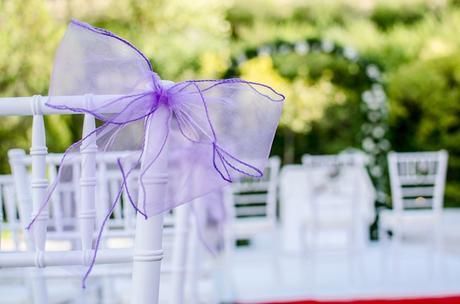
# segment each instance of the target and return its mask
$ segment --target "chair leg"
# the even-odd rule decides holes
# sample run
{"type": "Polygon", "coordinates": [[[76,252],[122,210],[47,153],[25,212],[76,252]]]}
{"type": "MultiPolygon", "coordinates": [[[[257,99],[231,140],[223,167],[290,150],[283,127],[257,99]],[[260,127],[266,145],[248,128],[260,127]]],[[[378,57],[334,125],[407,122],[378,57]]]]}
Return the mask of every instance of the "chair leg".
{"type": "Polygon", "coordinates": [[[391,257],[389,255],[390,252],[389,247],[391,246],[388,234],[386,233],[388,232],[386,228],[380,227],[379,226],[379,231],[380,253],[380,280],[382,283],[388,281],[385,279],[389,278],[388,274],[389,274],[388,268],[391,257]]]}
{"type": "Polygon", "coordinates": [[[431,259],[429,269],[429,271],[431,279],[433,279],[438,275],[437,270],[441,269],[442,265],[443,258],[442,256],[444,252],[443,250],[443,246],[442,233],[439,227],[434,227],[433,232],[432,244],[431,253],[431,259]]]}
{"type": "Polygon", "coordinates": [[[311,279],[314,283],[316,275],[316,261],[314,245],[313,246],[314,241],[314,237],[312,231],[312,227],[311,223],[307,224],[308,223],[302,223],[299,228],[299,234],[300,254],[303,267],[307,270],[306,273],[308,275],[308,279],[311,279]]]}
{"type": "Polygon", "coordinates": [[[272,229],[271,233],[272,241],[272,246],[271,250],[272,260],[274,267],[274,278],[276,282],[278,282],[283,279],[282,273],[281,260],[281,251],[280,244],[281,246],[280,238],[280,234],[276,226],[275,225],[272,229]]]}
{"type": "Polygon", "coordinates": [[[190,282],[189,287],[190,285],[188,300],[189,304],[198,304],[200,301],[200,294],[199,290],[200,284],[199,284],[201,277],[201,260],[202,256],[201,253],[201,249],[197,235],[197,226],[195,222],[194,222],[192,231],[190,237],[190,256],[188,264],[189,264],[189,277],[188,281],[190,282]]]}
{"type": "Polygon", "coordinates": [[[174,250],[172,254],[173,267],[172,290],[173,288],[172,297],[172,304],[180,304],[185,303],[185,291],[186,281],[187,253],[190,252],[188,247],[189,243],[190,217],[190,206],[186,205],[182,205],[175,209],[176,215],[174,238],[174,250]]]}
{"type": "Polygon", "coordinates": [[[158,298],[159,292],[160,275],[161,259],[163,255],[162,246],[163,214],[152,216],[146,220],[141,214],[137,214],[136,231],[134,250],[132,280],[132,294],[131,303],[136,304],[142,304],[146,303],[153,304],[157,304],[159,300],[158,298]]]}
{"type": "Polygon", "coordinates": [[[227,227],[225,231],[225,235],[223,260],[223,275],[220,277],[223,278],[225,282],[222,287],[225,289],[225,294],[230,296],[232,299],[236,298],[236,293],[237,295],[234,277],[234,271],[233,271],[235,251],[236,241],[234,235],[230,232],[231,228],[227,227]]]}
{"type": "Polygon", "coordinates": [[[49,303],[47,286],[46,279],[46,278],[43,272],[43,269],[35,268],[31,270],[32,286],[32,295],[33,297],[32,302],[35,304],[45,304],[49,303]]]}
{"type": "Polygon", "coordinates": [[[392,273],[395,277],[399,277],[400,273],[401,261],[402,255],[401,257],[402,236],[402,232],[397,229],[393,229],[392,231],[391,248],[391,263],[392,261],[391,269],[392,273]]]}
{"type": "Polygon", "coordinates": [[[356,235],[354,230],[353,227],[348,231],[347,236],[347,244],[348,264],[350,281],[352,284],[356,283],[356,280],[359,279],[357,276],[358,271],[357,271],[359,259],[357,256],[359,249],[358,247],[360,245],[356,243],[356,235]]]}
{"type": "Polygon", "coordinates": [[[319,248],[318,239],[317,235],[319,230],[315,228],[315,225],[310,224],[307,229],[305,245],[306,251],[305,250],[306,255],[308,268],[309,272],[309,278],[313,284],[317,279],[318,261],[317,256],[319,248]]]}
{"type": "Polygon", "coordinates": [[[102,303],[107,304],[116,302],[115,301],[115,293],[116,293],[113,287],[114,282],[113,281],[109,273],[111,272],[107,271],[107,274],[102,277],[102,288],[101,286],[102,292],[102,303]]]}

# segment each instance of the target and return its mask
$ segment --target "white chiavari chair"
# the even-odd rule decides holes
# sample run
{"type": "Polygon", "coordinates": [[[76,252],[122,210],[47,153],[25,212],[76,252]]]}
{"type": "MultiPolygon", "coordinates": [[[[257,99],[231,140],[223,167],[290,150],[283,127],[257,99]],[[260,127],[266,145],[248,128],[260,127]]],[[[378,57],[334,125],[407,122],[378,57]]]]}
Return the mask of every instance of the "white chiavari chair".
{"type": "Polygon", "coordinates": [[[277,213],[278,181],[280,165],[280,158],[275,156],[270,158],[263,177],[259,179],[246,178],[232,183],[225,191],[224,196],[226,211],[225,244],[226,251],[230,251],[230,256],[236,245],[236,241],[244,239],[249,240],[256,238],[258,235],[269,232],[275,235],[277,228],[277,213]]]}
{"type": "Polygon", "coordinates": [[[334,155],[303,155],[302,162],[307,175],[308,195],[308,199],[305,212],[307,216],[305,219],[306,236],[307,247],[314,251],[318,249],[319,243],[318,237],[323,229],[337,229],[347,233],[347,248],[352,248],[356,246],[355,239],[356,230],[355,224],[358,220],[359,207],[357,202],[359,187],[354,168],[359,166],[364,167],[364,160],[360,154],[350,153],[334,155]]]}
{"type": "MultiPolygon", "coordinates": [[[[86,113],[84,121],[83,134],[86,138],[83,143],[80,152],[81,156],[80,187],[77,200],[78,208],[78,225],[80,233],[81,249],[57,251],[48,251],[46,246],[49,212],[46,208],[40,214],[39,211],[47,193],[48,181],[46,170],[46,159],[47,151],[44,120],[43,116],[49,114],[74,114],[69,111],[52,109],[44,106],[45,98],[36,95],[32,98],[4,98],[0,104],[0,115],[33,115],[31,154],[31,184],[30,194],[23,190],[18,196],[20,202],[25,208],[22,218],[27,218],[27,214],[37,216],[31,230],[31,237],[33,245],[33,251],[0,252],[0,268],[33,267],[38,271],[45,267],[56,266],[89,265],[94,249],[94,232],[96,221],[96,159],[97,149],[95,135],[90,135],[95,128],[95,118],[86,113]]],[[[163,224],[163,215],[152,216],[146,221],[141,215],[137,215],[134,251],[129,249],[100,249],[95,263],[100,264],[124,263],[133,261],[133,270],[131,303],[158,303],[160,273],[160,263],[163,256],[162,244],[163,224]]],[[[145,177],[147,199],[160,202],[164,199],[165,185],[167,181],[167,153],[163,153],[151,167],[145,177]]],[[[147,133],[153,136],[147,136],[144,146],[145,155],[162,143],[162,139],[154,136],[150,129],[154,130],[168,123],[169,112],[167,108],[160,106],[147,123],[147,133]]],[[[36,281],[33,298],[36,303],[47,303],[46,282],[41,274],[36,281]]],[[[108,99],[103,96],[84,95],[86,96],[61,97],[68,102],[77,104],[92,103],[94,98],[108,99]]],[[[27,174],[16,174],[16,176],[24,176],[27,174]]],[[[24,180],[16,184],[25,184],[24,180]]]]}
{"type": "Polygon", "coordinates": [[[444,150],[435,152],[421,152],[405,153],[389,152],[388,157],[392,202],[392,210],[382,210],[379,217],[379,225],[380,239],[384,242],[385,248],[389,247],[385,243],[391,239],[391,256],[384,249],[384,260],[393,259],[395,269],[399,268],[395,265],[399,259],[400,247],[404,237],[421,237],[431,239],[432,248],[431,252],[438,255],[442,247],[442,230],[441,225],[445,184],[447,167],[448,153],[444,150]]]}
{"type": "Polygon", "coordinates": [[[307,253],[307,257],[312,261],[313,273],[317,263],[318,254],[327,252],[334,253],[344,252],[347,256],[349,274],[353,279],[357,265],[362,272],[362,266],[359,256],[368,237],[367,209],[363,200],[364,181],[363,175],[367,174],[365,169],[366,159],[362,153],[356,152],[333,155],[303,155],[302,162],[307,179],[307,201],[302,212],[304,214],[300,232],[302,250],[307,253]]]}
{"type": "Polygon", "coordinates": [[[259,179],[245,178],[234,182],[229,186],[224,189],[223,197],[225,208],[225,221],[223,234],[224,244],[224,273],[222,276],[226,283],[225,284],[226,293],[233,294],[235,293],[233,265],[238,247],[238,240],[244,240],[249,241],[252,249],[263,237],[268,236],[271,240],[271,253],[272,265],[274,265],[275,277],[277,277],[279,272],[278,229],[277,213],[278,181],[280,166],[280,158],[275,156],[270,158],[264,172],[263,177],[259,179]]]}
{"type": "MultiPolygon", "coordinates": [[[[9,175],[0,175],[0,251],[13,251],[18,250],[22,244],[22,226],[20,222],[19,211],[16,199],[13,176],[9,175]]],[[[4,270],[0,276],[0,293],[2,296],[2,301],[6,303],[25,303],[30,300],[27,296],[27,286],[23,287],[29,282],[23,278],[27,275],[24,271],[8,270],[4,270]],[[15,294],[7,294],[12,291],[15,294]]]]}
{"type": "MultiPolygon", "coordinates": [[[[185,275],[191,275],[192,264],[183,265],[187,259],[186,255],[194,253],[187,249],[198,246],[197,238],[191,236],[189,248],[182,245],[189,237],[190,229],[196,234],[195,230],[189,226],[189,211],[180,208],[176,211],[165,214],[163,226],[163,248],[167,257],[164,262],[161,276],[167,278],[169,284],[162,284],[162,297],[170,299],[165,303],[183,303],[185,294],[185,275]]],[[[66,183],[60,183],[53,196],[49,209],[50,216],[47,233],[47,240],[67,241],[79,248],[75,241],[79,239],[78,225],[76,221],[77,203],[77,194],[79,175],[79,168],[80,158],[74,157],[72,166],[74,178],[66,183]]],[[[116,196],[122,182],[122,177],[117,165],[117,158],[125,157],[127,153],[106,152],[96,154],[96,174],[98,182],[96,186],[97,199],[96,210],[96,227],[100,226],[116,196]]],[[[101,248],[119,248],[132,247],[135,231],[135,212],[128,200],[127,194],[124,190],[122,196],[106,225],[103,235],[101,248]]],[[[116,292],[113,287],[110,278],[114,276],[124,277],[129,276],[132,270],[129,264],[122,264],[114,270],[109,267],[100,270],[94,276],[102,277],[102,302],[111,304],[116,298],[116,292]]],[[[15,166],[14,173],[27,175],[15,177],[17,180],[26,182],[30,180],[29,174],[31,162],[31,156],[21,149],[13,149],[9,151],[10,163],[15,166]]],[[[56,178],[57,170],[63,154],[56,153],[47,155],[47,172],[51,183],[56,178]]],[[[136,187],[137,173],[135,170],[129,178],[128,183],[132,183],[131,194],[136,199],[137,194],[136,187]]],[[[31,184],[24,184],[17,187],[27,191],[31,184]]],[[[187,300],[191,300],[199,295],[191,293],[187,300]]],[[[68,273],[59,272],[55,275],[68,276],[68,273]]],[[[48,271],[47,277],[51,276],[48,271]]]]}

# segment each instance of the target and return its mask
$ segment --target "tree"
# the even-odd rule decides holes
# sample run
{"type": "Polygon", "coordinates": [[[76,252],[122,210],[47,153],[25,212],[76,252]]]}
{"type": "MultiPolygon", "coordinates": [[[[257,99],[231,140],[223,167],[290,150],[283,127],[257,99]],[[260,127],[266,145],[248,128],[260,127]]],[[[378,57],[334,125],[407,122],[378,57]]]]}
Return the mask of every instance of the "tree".
{"type": "Polygon", "coordinates": [[[446,189],[446,203],[456,203],[460,194],[460,68],[460,52],[449,56],[419,61],[403,67],[389,78],[389,85],[391,113],[390,120],[393,147],[398,151],[436,150],[445,149],[449,151],[448,185],[446,189]]]}

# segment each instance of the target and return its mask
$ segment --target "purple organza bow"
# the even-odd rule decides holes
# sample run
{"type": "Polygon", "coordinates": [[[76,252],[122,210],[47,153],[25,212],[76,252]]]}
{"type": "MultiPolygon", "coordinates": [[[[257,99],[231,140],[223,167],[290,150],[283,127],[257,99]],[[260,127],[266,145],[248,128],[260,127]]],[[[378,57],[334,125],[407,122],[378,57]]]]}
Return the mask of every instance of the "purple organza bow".
{"type": "MultiPolygon", "coordinates": [[[[68,27],[56,55],[49,93],[50,97],[46,105],[53,108],[94,115],[102,124],[91,135],[96,134],[96,140],[99,151],[133,151],[133,156],[142,151],[146,133],[146,121],[153,115],[160,105],[166,105],[169,110],[169,120],[171,125],[155,131],[165,139],[156,152],[143,156],[144,165],[140,173],[140,184],[143,188],[142,178],[163,150],[168,140],[168,181],[165,203],[145,202],[134,203],[126,180],[135,168],[139,168],[142,152],[134,160],[119,159],[118,164],[124,180],[120,189],[120,193],[125,189],[134,208],[146,217],[160,213],[216,190],[243,176],[260,177],[268,157],[281,113],[284,97],[267,85],[236,79],[212,80],[192,80],[176,83],[162,82],[146,57],[129,42],[107,31],[73,20],[68,27]],[[85,95],[116,95],[100,103],[90,102],[84,107],[73,107],[60,101],[59,96],[85,95]],[[114,115],[114,108],[119,109],[114,115]]],[[[57,176],[62,176],[62,169],[73,152],[78,152],[85,138],[67,148],[57,176]]],[[[48,197],[42,205],[44,209],[56,184],[50,186],[48,197]]]]}

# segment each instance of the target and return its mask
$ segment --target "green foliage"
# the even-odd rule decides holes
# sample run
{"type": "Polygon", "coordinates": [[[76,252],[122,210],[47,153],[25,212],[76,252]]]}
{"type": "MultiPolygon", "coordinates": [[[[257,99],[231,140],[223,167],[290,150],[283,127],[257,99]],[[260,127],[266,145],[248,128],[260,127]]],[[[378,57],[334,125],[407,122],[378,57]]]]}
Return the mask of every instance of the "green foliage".
{"type": "Polygon", "coordinates": [[[453,202],[458,200],[458,183],[460,176],[460,52],[450,56],[415,62],[400,69],[389,78],[389,85],[391,98],[390,103],[392,111],[391,121],[392,141],[394,148],[400,151],[433,150],[445,149],[449,151],[449,157],[448,180],[454,182],[447,187],[446,194],[446,201],[453,202]]]}
{"type": "MultiPolygon", "coordinates": [[[[278,38],[295,41],[307,36],[317,36],[357,48],[362,55],[384,68],[384,79],[390,100],[390,133],[393,149],[399,151],[410,151],[447,149],[450,155],[446,193],[446,204],[450,206],[460,206],[459,145],[460,140],[458,108],[460,104],[458,96],[459,85],[457,78],[460,62],[457,58],[460,53],[460,12],[458,3],[452,1],[418,0],[402,1],[331,1],[300,3],[293,1],[287,10],[276,6],[279,2],[270,2],[272,7],[269,13],[264,10],[264,18],[255,17],[252,21],[246,16],[244,22],[239,23],[234,10],[230,19],[236,43],[251,46],[278,38]]],[[[281,74],[290,79],[295,79],[296,71],[308,79],[319,80],[324,72],[333,75],[330,79],[331,84],[342,89],[347,88],[347,103],[329,106],[321,119],[305,122],[311,126],[306,132],[298,132],[293,136],[286,132],[275,141],[275,151],[283,150],[276,145],[296,143],[297,158],[303,153],[334,153],[347,146],[357,145],[359,119],[358,98],[352,95],[362,91],[354,76],[337,59],[324,57],[320,58],[310,55],[302,61],[286,57],[275,63],[281,74]]],[[[238,10],[248,6],[247,1],[236,1],[238,10]]]]}
{"type": "Polygon", "coordinates": [[[369,84],[363,76],[364,71],[360,71],[356,63],[335,56],[322,53],[317,53],[304,56],[290,55],[275,56],[275,65],[281,75],[293,79],[301,77],[310,81],[310,91],[314,88],[314,83],[322,83],[321,92],[328,92],[323,81],[327,80],[327,85],[334,89],[334,95],[325,95],[330,102],[321,104],[318,96],[312,100],[315,108],[310,108],[310,113],[320,108],[322,113],[309,122],[305,119],[304,124],[308,123],[309,127],[296,142],[296,151],[295,160],[300,160],[301,155],[307,151],[314,154],[328,154],[337,153],[349,147],[360,148],[361,144],[360,132],[363,120],[360,108],[361,94],[364,90],[369,88],[369,84]]]}
{"type": "Polygon", "coordinates": [[[52,58],[63,28],[54,23],[45,6],[41,1],[1,1],[0,6],[0,41],[2,45],[0,49],[0,69],[1,73],[0,84],[0,93],[4,96],[27,95],[33,92],[36,94],[45,94],[47,89],[51,68],[52,58]]]}
{"type": "MultiPolygon", "coordinates": [[[[51,71],[53,54],[64,28],[63,26],[55,23],[43,2],[30,0],[28,1],[0,1],[0,50],[0,96],[28,96],[36,94],[46,95],[51,71]]],[[[3,117],[0,121],[0,172],[8,172],[7,150],[14,147],[28,148],[30,136],[30,118],[8,117],[3,117]]],[[[64,119],[55,117],[46,119],[48,123],[54,126],[48,137],[48,142],[51,151],[56,150],[61,150],[75,139],[68,135],[73,127],[64,119]]]]}
{"type": "Polygon", "coordinates": [[[380,3],[376,6],[371,15],[370,18],[380,29],[386,30],[395,27],[399,25],[412,25],[417,22],[422,20],[428,12],[430,14],[430,8],[427,2],[420,2],[415,5],[408,5],[403,3],[399,4],[393,1],[393,5],[388,5],[388,3],[380,3]]]}
{"type": "Polygon", "coordinates": [[[229,27],[224,15],[229,4],[229,0],[217,1],[188,1],[184,0],[166,1],[152,1],[148,0],[130,1],[116,1],[117,5],[110,6],[109,13],[87,17],[83,16],[83,20],[112,31],[133,42],[151,60],[156,71],[160,73],[164,79],[181,80],[194,77],[199,67],[198,57],[207,52],[225,52],[228,45],[229,27]]]}

